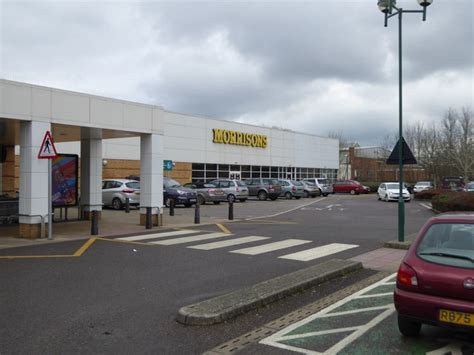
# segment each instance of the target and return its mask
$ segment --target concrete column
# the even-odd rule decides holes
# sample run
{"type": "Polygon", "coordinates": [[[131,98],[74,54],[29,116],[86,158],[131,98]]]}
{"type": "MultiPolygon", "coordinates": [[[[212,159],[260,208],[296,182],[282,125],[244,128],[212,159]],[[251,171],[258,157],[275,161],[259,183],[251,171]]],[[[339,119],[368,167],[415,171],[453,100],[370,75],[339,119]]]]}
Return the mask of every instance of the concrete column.
{"type": "MultiPolygon", "coordinates": [[[[20,229],[19,230],[19,237],[24,238],[35,239],[41,236],[41,216],[44,216],[46,224],[48,221],[48,160],[37,158],[45,132],[51,129],[50,123],[32,121],[30,122],[21,122],[20,127],[20,188],[19,211],[20,215],[27,215],[19,218],[20,229]]],[[[48,228],[45,228],[46,233],[48,228]]]]}
{"type": "Polygon", "coordinates": [[[90,219],[91,211],[102,211],[102,139],[97,137],[101,137],[101,132],[92,130],[85,129],[81,134],[80,179],[80,202],[83,219],[90,219]]]}
{"type": "Polygon", "coordinates": [[[156,134],[142,134],[140,140],[140,200],[140,224],[144,225],[146,220],[146,207],[152,207],[152,217],[153,225],[159,225],[159,217],[162,213],[163,201],[163,136],[156,134]]]}

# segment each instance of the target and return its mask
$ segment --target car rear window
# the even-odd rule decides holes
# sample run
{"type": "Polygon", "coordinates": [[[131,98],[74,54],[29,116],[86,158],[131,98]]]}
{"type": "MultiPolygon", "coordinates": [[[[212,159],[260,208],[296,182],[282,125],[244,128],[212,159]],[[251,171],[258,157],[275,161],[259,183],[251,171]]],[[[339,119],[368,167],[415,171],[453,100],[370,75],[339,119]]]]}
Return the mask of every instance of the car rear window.
{"type": "Polygon", "coordinates": [[[417,249],[417,255],[423,260],[450,266],[474,269],[474,224],[450,223],[438,223],[431,226],[427,231],[417,249]]]}
{"type": "Polygon", "coordinates": [[[320,184],[325,185],[329,185],[330,183],[328,179],[317,179],[319,183],[320,184]]]}
{"type": "Polygon", "coordinates": [[[140,183],[138,182],[128,182],[125,184],[128,188],[135,189],[140,189],[140,183]]]}
{"type": "Polygon", "coordinates": [[[292,181],[292,183],[296,186],[303,186],[303,183],[299,181],[292,181]]]}
{"type": "Polygon", "coordinates": [[[236,182],[238,186],[242,187],[246,187],[247,186],[245,182],[238,180],[236,182]]]}

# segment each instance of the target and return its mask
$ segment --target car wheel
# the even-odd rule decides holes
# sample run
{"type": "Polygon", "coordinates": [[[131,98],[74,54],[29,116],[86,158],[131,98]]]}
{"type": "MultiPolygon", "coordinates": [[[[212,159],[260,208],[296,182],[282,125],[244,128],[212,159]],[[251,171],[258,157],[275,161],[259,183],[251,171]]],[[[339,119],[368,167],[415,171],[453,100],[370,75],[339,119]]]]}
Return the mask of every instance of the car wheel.
{"type": "Polygon", "coordinates": [[[380,194],[377,193],[378,202],[379,201],[381,200],[380,194]]]}
{"type": "Polygon", "coordinates": [[[399,314],[398,315],[398,326],[400,333],[401,333],[405,336],[409,337],[413,337],[417,336],[420,332],[422,324],[419,322],[413,321],[399,314]]]}
{"type": "Polygon", "coordinates": [[[267,193],[264,191],[259,191],[257,196],[260,201],[265,201],[267,198],[267,193]]]}
{"type": "Polygon", "coordinates": [[[270,197],[270,200],[274,201],[277,200],[278,196],[272,196],[274,197],[270,197]]]}
{"type": "Polygon", "coordinates": [[[308,198],[309,196],[309,192],[308,191],[304,191],[303,197],[308,198]]]}
{"type": "Polygon", "coordinates": [[[321,194],[325,197],[329,196],[328,195],[328,193],[321,194]]]}
{"type": "Polygon", "coordinates": [[[351,190],[350,193],[351,195],[355,195],[356,193],[356,191],[355,190],[351,190]]]}
{"type": "Polygon", "coordinates": [[[239,199],[239,201],[243,203],[246,202],[246,199],[239,199]]]}
{"type": "Polygon", "coordinates": [[[116,210],[121,210],[123,208],[123,204],[121,200],[118,198],[114,198],[112,201],[112,207],[116,210]]]}
{"type": "MultiPolygon", "coordinates": [[[[165,199],[165,206],[169,208],[170,207],[172,198],[168,197],[165,199]]],[[[176,205],[176,204],[177,203],[173,204],[176,205]]]]}
{"type": "Polygon", "coordinates": [[[220,201],[213,201],[213,204],[216,205],[220,204],[220,201]]]}
{"type": "Polygon", "coordinates": [[[205,200],[203,196],[199,195],[197,197],[197,202],[199,205],[203,205],[205,204],[205,200]]]}
{"type": "Polygon", "coordinates": [[[387,202],[389,201],[388,194],[386,194],[384,198],[384,201],[387,202]]]}
{"type": "Polygon", "coordinates": [[[230,194],[227,196],[227,201],[230,203],[234,203],[236,199],[234,195],[230,194]]]}
{"type": "Polygon", "coordinates": [[[290,192],[286,192],[285,194],[285,198],[288,199],[292,199],[292,194],[290,192]]]}

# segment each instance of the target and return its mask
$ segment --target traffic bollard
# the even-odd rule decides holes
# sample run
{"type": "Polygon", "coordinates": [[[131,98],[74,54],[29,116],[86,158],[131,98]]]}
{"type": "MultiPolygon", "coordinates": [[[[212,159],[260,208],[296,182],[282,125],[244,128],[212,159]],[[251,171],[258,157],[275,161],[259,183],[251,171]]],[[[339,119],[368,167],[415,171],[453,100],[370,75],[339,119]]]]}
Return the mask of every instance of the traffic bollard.
{"type": "Polygon", "coordinates": [[[229,202],[228,218],[229,220],[233,220],[234,219],[233,206],[233,202],[229,202]]]}
{"type": "Polygon", "coordinates": [[[125,200],[125,213],[130,213],[130,199],[127,197],[125,200]]]}
{"type": "Polygon", "coordinates": [[[195,205],[195,209],[194,224],[200,224],[200,204],[197,202],[195,205]]]}
{"type": "Polygon", "coordinates": [[[152,208],[150,207],[146,207],[146,229],[152,229],[152,208]]]}
{"type": "Polygon", "coordinates": [[[174,199],[170,199],[169,204],[170,204],[169,209],[169,214],[170,216],[174,216],[174,210],[175,204],[174,199]]]}
{"type": "Polygon", "coordinates": [[[94,210],[92,211],[91,212],[91,235],[98,235],[99,231],[98,220],[98,211],[94,210]]]}

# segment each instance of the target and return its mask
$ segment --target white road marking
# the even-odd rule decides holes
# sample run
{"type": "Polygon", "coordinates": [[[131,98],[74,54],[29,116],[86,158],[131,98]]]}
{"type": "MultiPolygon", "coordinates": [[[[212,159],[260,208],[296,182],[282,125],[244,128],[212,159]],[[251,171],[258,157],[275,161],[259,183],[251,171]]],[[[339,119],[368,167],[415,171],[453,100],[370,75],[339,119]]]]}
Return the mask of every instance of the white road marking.
{"type": "Polygon", "coordinates": [[[447,354],[456,355],[461,355],[463,354],[462,349],[462,344],[458,343],[450,343],[444,347],[433,351],[427,352],[426,355],[443,355],[447,354]]]}
{"type": "Polygon", "coordinates": [[[425,203],[421,203],[419,204],[427,209],[431,210],[432,208],[432,206],[425,203]]]}
{"type": "Polygon", "coordinates": [[[195,236],[172,239],[160,241],[150,242],[150,244],[163,245],[172,245],[188,243],[211,239],[224,237],[233,235],[231,234],[224,233],[218,232],[214,233],[212,233],[200,235],[195,236]]]}
{"type": "Polygon", "coordinates": [[[375,297],[379,297],[392,296],[393,294],[393,292],[386,292],[388,293],[371,294],[358,296],[357,299],[370,298],[375,297]]]}
{"type": "Polygon", "coordinates": [[[192,230],[180,230],[178,231],[168,232],[143,235],[128,237],[117,238],[117,240],[132,241],[138,241],[154,239],[162,238],[172,236],[182,235],[189,234],[197,233],[200,231],[192,230]]]}
{"type": "Polygon", "coordinates": [[[209,250],[227,247],[242,244],[258,241],[262,240],[269,239],[269,237],[253,236],[247,236],[249,237],[245,237],[234,239],[222,241],[209,243],[193,246],[189,246],[188,248],[196,249],[201,250],[209,250]]]}
{"type": "MultiPolygon", "coordinates": [[[[262,340],[258,343],[305,354],[334,354],[340,351],[359,337],[392,314],[395,310],[393,303],[384,306],[380,306],[363,309],[359,309],[341,312],[329,313],[341,306],[381,285],[384,285],[397,274],[393,274],[351,295],[316,313],[277,332],[269,337],[262,340]],[[280,343],[278,341],[286,340],[285,334],[289,334],[298,328],[313,321],[318,318],[323,318],[338,315],[353,314],[377,309],[381,310],[385,309],[385,311],[375,317],[365,325],[359,326],[357,330],[334,345],[334,346],[322,353],[280,343]]],[[[347,331],[347,328],[334,329],[334,333],[347,331]]]]}
{"type": "Polygon", "coordinates": [[[321,198],[304,205],[300,206],[284,211],[276,213],[271,215],[255,217],[247,218],[244,220],[254,220],[268,218],[274,217],[287,213],[294,211],[313,204],[317,202],[319,202],[327,198],[325,197],[321,198]]]}
{"type": "Polygon", "coordinates": [[[235,253],[249,255],[256,255],[274,251],[308,243],[312,242],[311,241],[295,239],[288,239],[282,241],[266,244],[260,246],[252,247],[236,250],[230,251],[231,253],[235,253]]]}
{"type": "Polygon", "coordinates": [[[308,261],[323,257],[340,252],[350,249],[358,247],[358,245],[354,245],[337,243],[334,243],[314,248],[291,254],[281,256],[278,258],[293,260],[308,261]]]}

